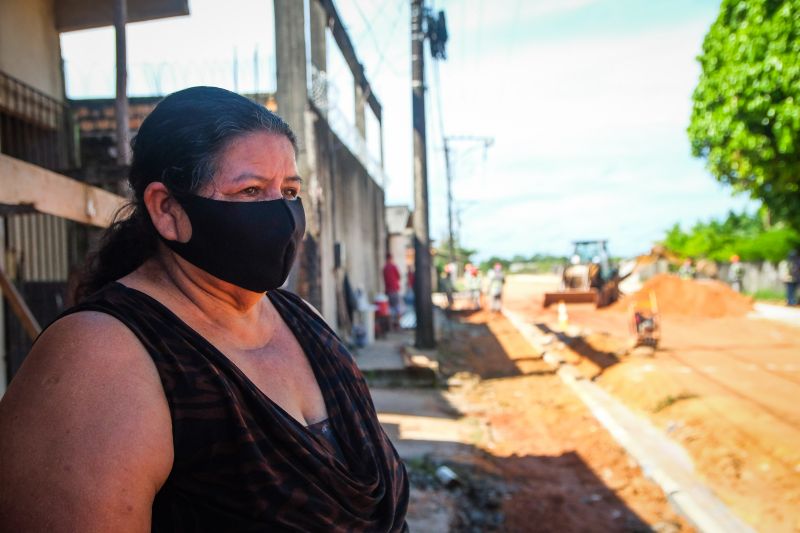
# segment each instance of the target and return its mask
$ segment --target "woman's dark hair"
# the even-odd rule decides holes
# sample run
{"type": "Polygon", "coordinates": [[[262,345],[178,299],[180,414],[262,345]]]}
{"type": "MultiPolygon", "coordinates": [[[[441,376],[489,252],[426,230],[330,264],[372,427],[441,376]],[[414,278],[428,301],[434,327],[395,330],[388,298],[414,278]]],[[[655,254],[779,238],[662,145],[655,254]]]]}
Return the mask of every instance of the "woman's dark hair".
{"type": "Polygon", "coordinates": [[[161,181],[170,192],[178,196],[194,193],[215,175],[221,154],[233,139],[252,132],[266,132],[286,136],[296,150],[296,138],[287,123],[266,108],[238,94],[216,87],[193,87],[170,94],[161,101],[143,122],[131,145],[133,154],[128,181],[133,194],[132,200],[118,212],[113,223],[104,233],[98,250],[90,255],[74,294],[75,301],[79,302],[106,284],[130,273],[155,254],[159,237],[143,201],[145,188],[153,181],[161,181]]]}

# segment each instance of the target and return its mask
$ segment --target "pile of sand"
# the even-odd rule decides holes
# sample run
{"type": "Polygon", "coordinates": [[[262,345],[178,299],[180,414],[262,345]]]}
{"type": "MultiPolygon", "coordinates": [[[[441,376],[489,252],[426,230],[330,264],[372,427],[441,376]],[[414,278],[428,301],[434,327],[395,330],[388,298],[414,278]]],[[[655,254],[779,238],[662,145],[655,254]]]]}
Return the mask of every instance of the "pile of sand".
{"type": "Polygon", "coordinates": [[[664,315],[714,318],[746,315],[753,307],[752,299],[736,292],[722,282],[711,280],[685,280],[673,275],[659,274],[646,282],[638,292],[624,297],[610,308],[619,311],[627,311],[632,304],[648,310],[651,291],[655,294],[659,312],[664,315]]]}

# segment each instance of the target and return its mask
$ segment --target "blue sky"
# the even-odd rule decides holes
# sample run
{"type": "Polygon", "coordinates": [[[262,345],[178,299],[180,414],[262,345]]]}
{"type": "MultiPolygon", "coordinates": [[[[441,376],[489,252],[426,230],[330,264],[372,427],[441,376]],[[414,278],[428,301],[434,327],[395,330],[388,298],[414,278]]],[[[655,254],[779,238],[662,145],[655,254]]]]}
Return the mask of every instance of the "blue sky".
{"type": "MultiPolygon", "coordinates": [[[[686,132],[699,67],[694,59],[718,10],[719,0],[436,0],[429,3],[447,13],[450,37],[447,60],[438,65],[440,84],[434,83],[434,64],[427,63],[430,213],[432,238],[441,240],[447,228],[444,169],[438,99],[446,135],[493,136],[494,144],[485,154],[479,146],[462,143],[454,148],[454,190],[463,244],[479,250],[480,256],[568,252],[570,240],[598,237],[609,238],[613,254],[630,255],[645,252],[675,221],[685,225],[752,204],[714,181],[704,168],[704,162],[691,158],[686,132]]],[[[262,0],[192,0],[192,17],[130,25],[131,93],[140,94],[200,83],[230,86],[233,54],[238,55],[240,88],[252,87],[254,52],[258,48],[260,89],[274,89],[274,51],[271,2],[262,0]]],[[[408,0],[337,0],[338,7],[383,107],[387,204],[412,203],[409,15],[408,0]]],[[[113,85],[113,35],[109,28],[66,35],[62,38],[70,96],[110,95],[113,85]]],[[[333,80],[347,87],[339,69],[330,68],[333,80]]]]}

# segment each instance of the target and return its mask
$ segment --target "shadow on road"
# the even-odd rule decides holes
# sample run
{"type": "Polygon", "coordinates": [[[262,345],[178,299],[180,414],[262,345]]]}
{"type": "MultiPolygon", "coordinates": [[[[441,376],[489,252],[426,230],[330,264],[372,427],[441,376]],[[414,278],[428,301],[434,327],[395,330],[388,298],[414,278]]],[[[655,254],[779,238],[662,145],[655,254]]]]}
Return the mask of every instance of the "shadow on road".
{"type": "MultiPolygon", "coordinates": [[[[476,447],[459,443],[435,441],[403,441],[401,450],[429,450],[429,454],[412,456],[405,459],[412,485],[416,487],[413,496],[416,506],[423,507],[426,499],[435,498],[435,492],[447,491],[452,505],[449,531],[481,531],[574,533],[592,531],[615,532],[643,532],[652,531],[644,519],[622,501],[577,453],[571,451],[555,456],[522,456],[498,457],[476,447]],[[444,464],[458,475],[458,482],[448,489],[436,478],[435,469],[444,464]]],[[[410,520],[420,530],[427,530],[424,516],[417,516],[412,505],[410,520]]],[[[396,439],[397,429],[390,426],[386,431],[396,439]]]]}
{"type": "MultiPolygon", "coordinates": [[[[452,376],[449,389],[372,389],[381,423],[405,461],[412,481],[412,502],[408,521],[414,531],[440,531],[445,508],[450,531],[569,532],[600,531],[651,531],[649,524],[662,523],[668,531],[686,531],[686,524],[674,514],[662,492],[642,475],[575,397],[567,390],[552,370],[504,317],[481,312],[451,312],[440,349],[440,363],[445,379],[452,376]],[[458,473],[459,485],[447,489],[434,473],[443,464],[458,473]]],[[[583,347],[587,354],[607,367],[617,363],[617,357],[583,347]]]]}
{"type": "Polygon", "coordinates": [[[602,371],[620,362],[619,358],[616,353],[598,350],[592,346],[582,337],[577,337],[571,336],[563,332],[556,331],[552,329],[545,323],[535,323],[536,327],[545,334],[551,334],[566,345],[573,351],[579,355],[588,359],[598,367],[602,371]]]}

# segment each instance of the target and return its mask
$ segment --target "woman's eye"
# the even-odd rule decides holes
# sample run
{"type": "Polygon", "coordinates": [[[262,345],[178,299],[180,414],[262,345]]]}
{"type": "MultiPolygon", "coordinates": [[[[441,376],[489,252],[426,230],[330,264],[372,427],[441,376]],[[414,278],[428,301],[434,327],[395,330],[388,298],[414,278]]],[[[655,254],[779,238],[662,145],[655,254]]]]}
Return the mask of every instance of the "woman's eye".
{"type": "Polygon", "coordinates": [[[246,188],[241,191],[242,194],[249,196],[253,196],[259,193],[259,189],[256,187],[252,186],[246,188]]]}
{"type": "Polygon", "coordinates": [[[293,199],[297,198],[299,192],[295,189],[285,189],[283,193],[285,197],[289,199],[293,199]]]}

